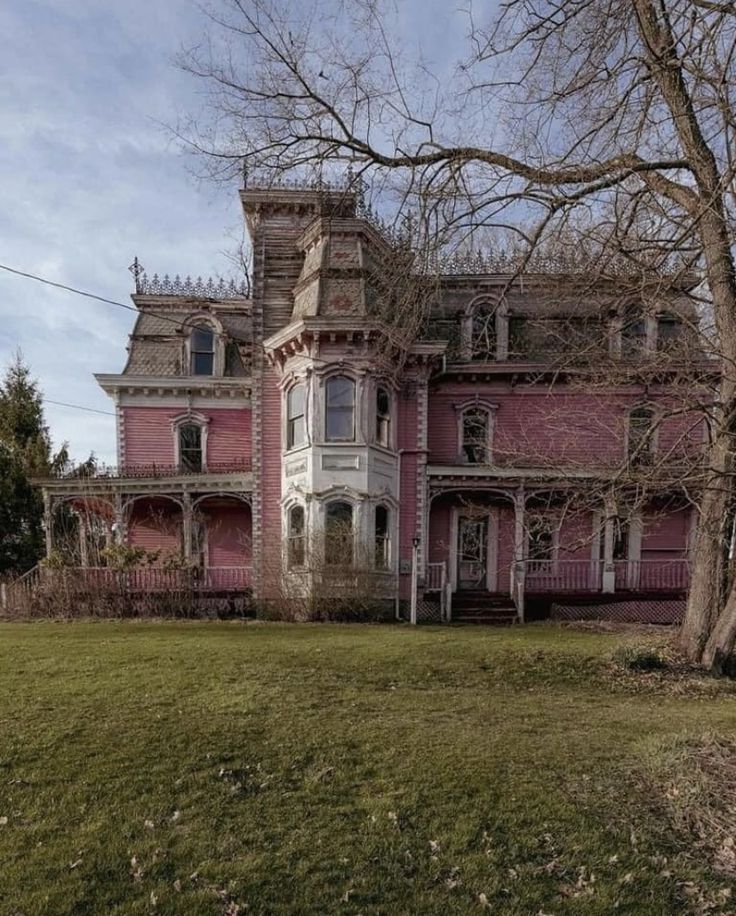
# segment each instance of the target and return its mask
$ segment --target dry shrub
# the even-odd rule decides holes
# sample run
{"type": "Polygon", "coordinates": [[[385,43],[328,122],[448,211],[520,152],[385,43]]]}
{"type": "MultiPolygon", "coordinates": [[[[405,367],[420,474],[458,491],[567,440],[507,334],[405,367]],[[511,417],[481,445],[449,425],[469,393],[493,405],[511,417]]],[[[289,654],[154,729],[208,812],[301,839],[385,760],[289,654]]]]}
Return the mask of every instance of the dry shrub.
{"type": "Polygon", "coordinates": [[[706,857],[718,871],[736,877],[736,738],[709,734],[694,742],[683,742],[668,754],[664,768],[656,773],[653,783],[661,794],[666,811],[676,831],[689,837],[695,850],[706,857]]]}

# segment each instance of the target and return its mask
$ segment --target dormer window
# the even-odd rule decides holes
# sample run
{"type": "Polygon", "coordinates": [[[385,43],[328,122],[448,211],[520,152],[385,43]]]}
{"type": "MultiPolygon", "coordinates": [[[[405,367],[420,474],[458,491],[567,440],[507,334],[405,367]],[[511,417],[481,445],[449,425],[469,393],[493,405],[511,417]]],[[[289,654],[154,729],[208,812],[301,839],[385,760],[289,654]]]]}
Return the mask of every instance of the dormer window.
{"type": "Polygon", "coordinates": [[[202,427],[196,424],[186,423],[178,426],[178,437],[179,469],[185,473],[197,473],[203,471],[203,456],[202,427]]]}
{"type": "Polygon", "coordinates": [[[355,382],[350,378],[343,376],[333,376],[327,380],[325,388],[325,441],[336,442],[340,441],[351,442],[355,440],[355,382]]]}
{"type": "Polygon", "coordinates": [[[647,342],[647,325],[646,318],[639,309],[632,308],[625,311],[621,328],[621,356],[625,359],[638,359],[645,353],[647,342]]]}
{"type": "Polygon", "coordinates": [[[486,302],[480,302],[473,308],[471,330],[471,360],[495,360],[497,355],[497,335],[496,318],[497,308],[494,303],[486,302]]]}
{"type": "Polygon", "coordinates": [[[657,338],[656,342],[657,350],[661,352],[667,352],[675,348],[682,337],[683,326],[681,321],[673,315],[667,314],[662,314],[657,317],[657,338]]]}
{"type": "Polygon", "coordinates": [[[201,376],[213,376],[215,371],[215,335],[212,329],[205,325],[195,325],[192,329],[190,339],[190,371],[192,375],[201,376]]]}

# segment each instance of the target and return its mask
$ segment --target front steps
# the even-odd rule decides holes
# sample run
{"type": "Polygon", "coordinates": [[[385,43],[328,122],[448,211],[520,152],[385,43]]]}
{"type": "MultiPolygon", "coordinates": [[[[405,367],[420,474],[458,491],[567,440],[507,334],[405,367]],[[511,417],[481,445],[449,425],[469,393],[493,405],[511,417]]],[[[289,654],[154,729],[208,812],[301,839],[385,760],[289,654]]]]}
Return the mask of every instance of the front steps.
{"type": "Polygon", "coordinates": [[[516,608],[510,596],[481,590],[456,592],[453,596],[451,621],[452,623],[506,626],[516,623],[518,619],[516,608]]]}

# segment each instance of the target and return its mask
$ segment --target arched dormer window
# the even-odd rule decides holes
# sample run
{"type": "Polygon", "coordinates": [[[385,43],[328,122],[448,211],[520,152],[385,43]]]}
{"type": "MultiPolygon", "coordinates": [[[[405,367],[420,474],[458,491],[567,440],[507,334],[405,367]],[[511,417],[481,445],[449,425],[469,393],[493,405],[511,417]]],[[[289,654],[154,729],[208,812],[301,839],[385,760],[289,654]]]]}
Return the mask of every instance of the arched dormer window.
{"type": "Polygon", "coordinates": [[[286,439],[287,450],[297,448],[303,445],[306,440],[306,390],[304,384],[300,383],[289,389],[286,399],[286,416],[287,420],[286,439]]]}
{"type": "Polygon", "coordinates": [[[197,376],[211,376],[215,374],[215,357],[216,353],[215,344],[215,333],[211,327],[204,323],[196,323],[191,329],[189,343],[189,360],[190,374],[197,376]]]}
{"type": "Polygon", "coordinates": [[[623,359],[639,359],[645,353],[647,345],[647,319],[640,307],[632,306],[626,309],[622,317],[620,336],[621,346],[621,355],[623,359]]]}
{"type": "Polygon", "coordinates": [[[462,349],[464,358],[479,361],[488,361],[507,358],[508,350],[508,310],[505,302],[485,297],[473,301],[466,307],[462,323],[462,349]]]}
{"type": "Polygon", "coordinates": [[[335,500],[328,503],[325,510],[325,563],[330,566],[352,566],[354,557],[354,534],[353,505],[343,500],[335,500]]]}
{"type": "Polygon", "coordinates": [[[347,376],[333,376],[327,379],[325,386],[325,440],[331,442],[351,442],[355,440],[355,382],[347,376]]]}
{"type": "Polygon", "coordinates": [[[634,465],[648,464],[651,460],[655,446],[654,437],[654,409],[645,405],[641,405],[633,408],[629,413],[628,418],[627,441],[627,456],[629,464],[634,465]]]}

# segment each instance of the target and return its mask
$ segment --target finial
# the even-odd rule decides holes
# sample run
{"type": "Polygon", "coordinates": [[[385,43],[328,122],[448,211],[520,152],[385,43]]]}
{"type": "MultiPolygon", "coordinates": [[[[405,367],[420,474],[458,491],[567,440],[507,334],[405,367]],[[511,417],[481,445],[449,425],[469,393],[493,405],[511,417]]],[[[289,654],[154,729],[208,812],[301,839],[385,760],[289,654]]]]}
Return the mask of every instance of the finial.
{"type": "Polygon", "coordinates": [[[142,284],[141,279],[144,274],[144,269],[137,256],[135,256],[133,262],[128,269],[133,275],[135,282],[135,290],[138,295],[142,292],[142,284]]]}

